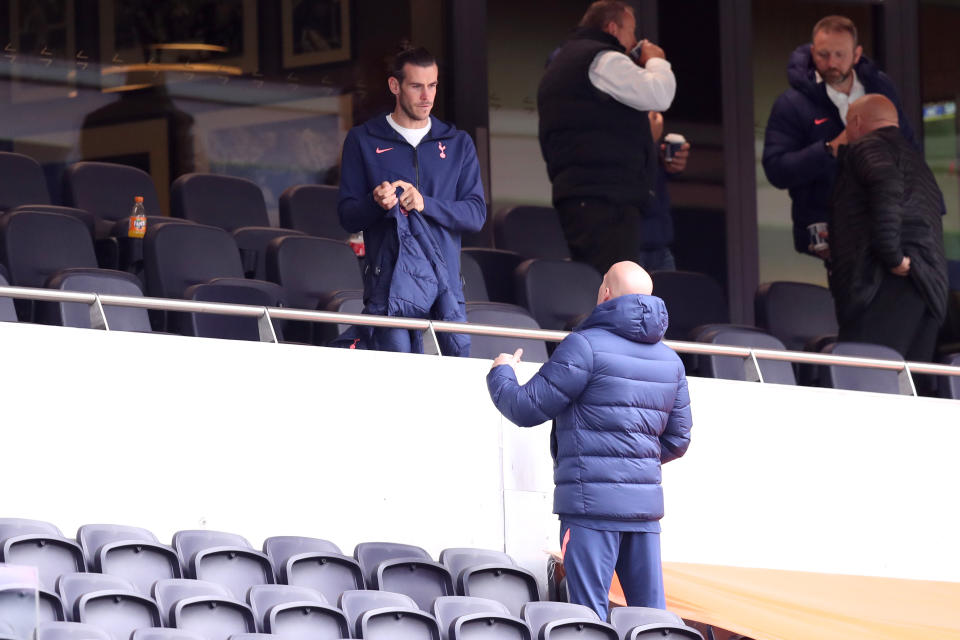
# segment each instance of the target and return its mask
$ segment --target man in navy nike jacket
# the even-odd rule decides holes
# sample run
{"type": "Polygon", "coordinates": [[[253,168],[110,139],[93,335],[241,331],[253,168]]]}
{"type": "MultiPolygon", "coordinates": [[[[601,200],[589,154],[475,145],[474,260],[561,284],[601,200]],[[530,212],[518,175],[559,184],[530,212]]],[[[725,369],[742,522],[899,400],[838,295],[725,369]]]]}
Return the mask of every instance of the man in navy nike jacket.
{"type": "MultiPolygon", "coordinates": [[[[365,313],[465,321],[459,254],[461,233],[480,230],[485,220],[486,208],[476,148],[468,134],[430,115],[437,90],[438,68],[436,59],[423,48],[407,49],[397,56],[387,85],[396,98],[396,108],[350,130],[343,145],[338,211],[341,224],[350,233],[363,231],[368,264],[363,275],[365,313]],[[394,274],[415,274],[415,277],[394,278],[394,274]]],[[[378,329],[369,331],[370,347],[396,351],[421,351],[417,335],[401,330],[378,329]]],[[[455,349],[454,355],[468,355],[469,341],[455,349]]]]}
{"type": "Polygon", "coordinates": [[[813,223],[830,221],[830,200],[838,169],[837,148],[847,144],[846,115],[849,104],[867,93],[885,94],[897,107],[901,131],[914,147],[919,149],[913,132],[904,114],[895,88],[890,78],[862,54],[862,48],[858,43],[856,25],[845,16],[827,16],[814,25],[811,44],[800,45],[791,55],[787,70],[790,88],[778,97],[771,110],[766,129],[762,162],[766,176],[773,186],[790,191],[795,248],[797,252],[813,254],[827,261],[829,253],[825,251],[817,253],[812,249],[807,226],[813,223]]]}
{"type": "Polygon", "coordinates": [[[688,448],[692,421],[685,369],[676,353],[661,342],[669,321],[664,301],[652,295],[650,275],[632,261],[613,265],[604,277],[598,295],[598,303],[591,315],[559,344],[547,363],[524,385],[519,385],[513,368],[522,353],[499,355],[486,379],[493,403],[511,422],[526,428],[555,418],[551,449],[554,460],[554,511],[561,520],[561,547],[570,601],[592,607],[603,620],[607,619],[608,591],[615,568],[628,605],[665,608],[660,555],[659,524],[664,510],[661,483],[661,464],[682,456],[688,448]]]}

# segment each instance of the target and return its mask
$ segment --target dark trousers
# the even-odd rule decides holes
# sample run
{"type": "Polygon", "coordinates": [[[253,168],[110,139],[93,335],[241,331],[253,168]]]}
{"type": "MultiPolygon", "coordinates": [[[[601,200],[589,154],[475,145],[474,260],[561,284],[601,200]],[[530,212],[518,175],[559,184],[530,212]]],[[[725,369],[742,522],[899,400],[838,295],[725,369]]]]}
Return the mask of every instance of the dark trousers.
{"type": "Polygon", "coordinates": [[[874,298],[860,315],[839,325],[839,341],[865,342],[884,345],[894,349],[909,361],[929,362],[933,360],[939,326],[910,277],[903,277],[887,273],[874,298]]]}
{"type": "Polygon", "coordinates": [[[638,606],[665,609],[659,533],[629,532],[595,530],[561,521],[561,546],[570,602],[584,605],[594,609],[602,620],[607,620],[608,608],[608,596],[614,570],[616,570],[628,606],[638,606]]]}
{"type": "Polygon", "coordinates": [[[562,201],[556,205],[562,227],[573,259],[591,264],[603,275],[616,262],[627,260],[637,261],[641,213],[639,207],[622,204],[617,204],[601,199],[571,199],[562,201]]]}

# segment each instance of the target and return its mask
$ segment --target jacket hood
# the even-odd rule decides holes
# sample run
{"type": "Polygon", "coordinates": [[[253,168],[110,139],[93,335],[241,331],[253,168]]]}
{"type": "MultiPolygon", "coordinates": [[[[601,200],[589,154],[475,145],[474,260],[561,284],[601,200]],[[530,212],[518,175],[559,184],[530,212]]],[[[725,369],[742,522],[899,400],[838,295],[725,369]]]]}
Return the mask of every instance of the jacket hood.
{"type": "Polygon", "coordinates": [[[593,328],[600,328],[635,342],[652,344],[661,340],[667,330],[669,319],[665,304],[658,296],[632,294],[611,299],[597,306],[586,320],[578,327],[577,331],[593,328]]]}
{"type": "MultiPolygon", "coordinates": [[[[363,125],[369,135],[381,138],[392,140],[402,139],[399,135],[386,121],[387,111],[377,116],[370,119],[363,125]]],[[[456,128],[452,125],[442,121],[431,115],[430,118],[431,123],[429,132],[424,139],[425,141],[452,137],[457,132],[456,128]]]]}
{"type": "MultiPolygon", "coordinates": [[[[814,97],[821,91],[825,96],[825,89],[819,89],[819,84],[816,79],[816,69],[813,63],[809,42],[797,47],[791,55],[787,67],[787,75],[790,86],[807,96],[814,97]]],[[[875,65],[865,55],[861,55],[860,59],[854,67],[859,80],[865,84],[873,81],[878,71],[875,65]]]]}

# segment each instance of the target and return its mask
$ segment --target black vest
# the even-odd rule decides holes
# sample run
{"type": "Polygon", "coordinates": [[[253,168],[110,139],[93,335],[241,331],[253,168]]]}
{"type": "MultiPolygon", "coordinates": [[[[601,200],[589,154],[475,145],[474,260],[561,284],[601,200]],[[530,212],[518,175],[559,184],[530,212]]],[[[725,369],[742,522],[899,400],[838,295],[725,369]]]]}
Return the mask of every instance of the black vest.
{"type": "Polygon", "coordinates": [[[545,72],[538,89],[539,140],[553,187],[553,204],[572,198],[595,197],[646,208],[652,197],[657,158],[647,111],[639,111],[621,103],[595,88],[589,80],[589,68],[596,55],[607,50],[623,52],[623,48],[613,36],[595,29],[578,29],[574,36],[558,50],[545,72]]]}

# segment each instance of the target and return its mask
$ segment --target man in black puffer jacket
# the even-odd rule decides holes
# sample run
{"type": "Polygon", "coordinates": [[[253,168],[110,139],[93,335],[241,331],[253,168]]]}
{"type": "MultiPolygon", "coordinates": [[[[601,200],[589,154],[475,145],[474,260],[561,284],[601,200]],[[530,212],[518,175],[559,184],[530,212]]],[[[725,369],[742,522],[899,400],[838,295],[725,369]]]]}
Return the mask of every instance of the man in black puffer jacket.
{"type": "Polygon", "coordinates": [[[920,153],[906,140],[898,126],[897,107],[887,98],[878,94],[869,94],[852,103],[847,116],[847,135],[851,146],[841,148],[839,172],[833,198],[832,220],[829,229],[832,261],[829,279],[839,321],[839,340],[883,344],[895,349],[908,360],[929,361],[933,358],[938,328],[945,318],[948,284],[941,219],[942,197],[933,175],[920,153]]]}

